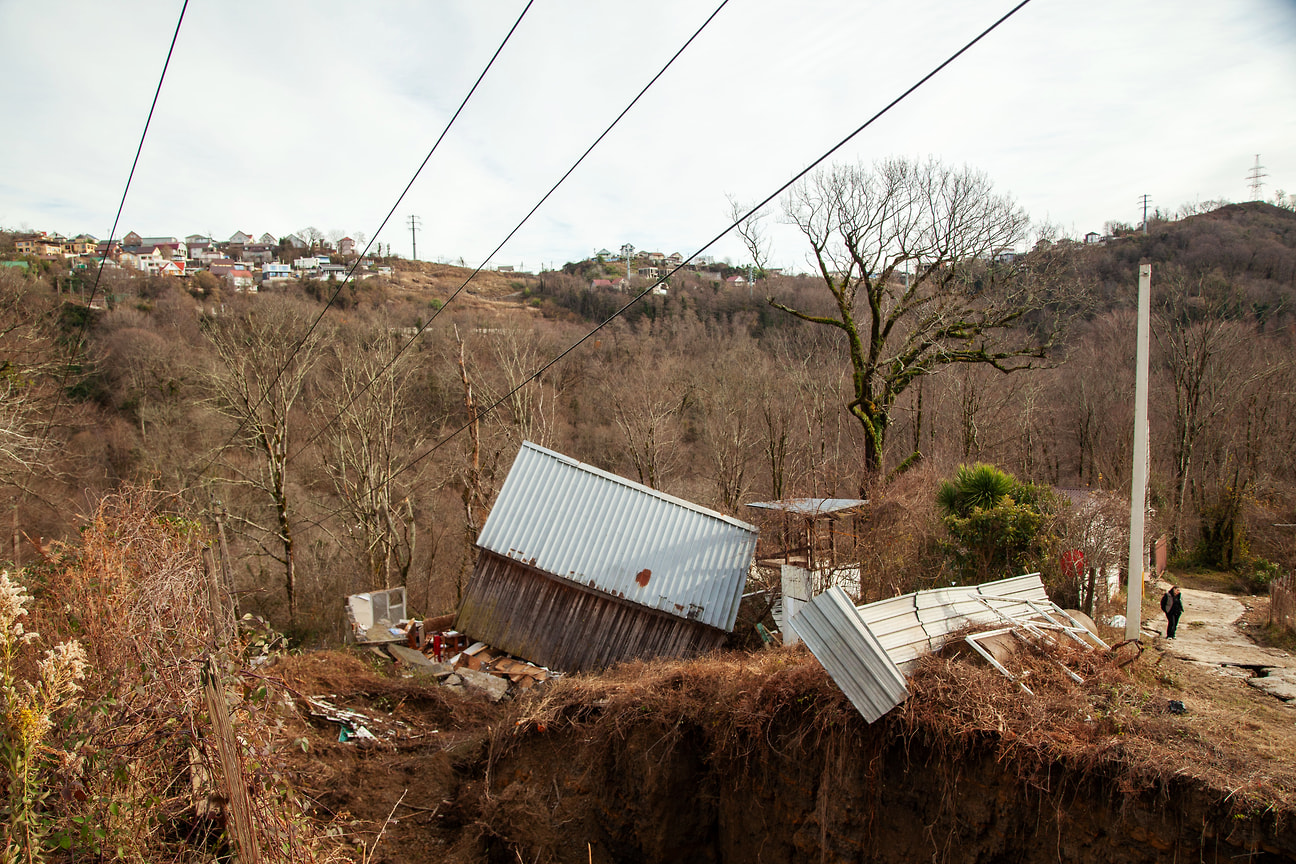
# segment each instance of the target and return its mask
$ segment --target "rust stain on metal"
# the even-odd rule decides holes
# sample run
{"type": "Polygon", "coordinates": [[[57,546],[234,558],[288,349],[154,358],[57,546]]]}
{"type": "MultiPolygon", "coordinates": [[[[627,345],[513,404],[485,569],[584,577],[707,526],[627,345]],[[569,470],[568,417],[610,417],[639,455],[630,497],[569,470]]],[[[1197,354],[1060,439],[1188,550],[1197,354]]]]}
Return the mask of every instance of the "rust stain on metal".
{"type": "Polygon", "coordinates": [[[649,569],[645,568],[636,575],[635,580],[640,587],[646,587],[649,583],[651,572],[649,569]]]}

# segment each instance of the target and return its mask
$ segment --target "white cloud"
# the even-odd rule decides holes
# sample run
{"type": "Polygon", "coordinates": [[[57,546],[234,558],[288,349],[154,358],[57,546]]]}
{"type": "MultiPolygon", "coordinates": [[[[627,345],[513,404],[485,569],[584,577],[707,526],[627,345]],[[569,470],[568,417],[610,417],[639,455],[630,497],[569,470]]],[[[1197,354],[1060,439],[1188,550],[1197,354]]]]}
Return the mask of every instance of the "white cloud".
{"type": "MultiPolygon", "coordinates": [[[[929,154],[982,168],[1032,212],[1081,233],[1112,219],[1133,221],[1143,192],[1166,209],[1196,198],[1245,198],[1247,169],[1257,151],[1270,174],[1268,189],[1296,187],[1296,6],[1287,0],[1060,4],[1037,0],[841,151],[840,159],[929,154]]],[[[371,235],[524,5],[317,2],[195,4],[189,10],[118,233],[269,232],[281,235],[309,224],[371,235]]],[[[498,257],[501,262],[560,262],[623,243],[689,254],[723,227],[727,192],[749,202],[761,199],[1008,8],[991,0],[866,3],[731,3],[498,257]]],[[[421,215],[420,256],[479,262],[493,248],[711,11],[684,1],[629,5],[586,2],[535,4],[380,239],[408,254],[407,215],[421,215]]],[[[0,138],[0,224],[107,234],[179,10],[179,2],[70,0],[55,4],[0,4],[0,66],[9,131],[0,138]]],[[[775,259],[795,267],[804,258],[795,238],[781,231],[775,259]]],[[[726,238],[713,254],[741,258],[740,245],[726,238]]]]}

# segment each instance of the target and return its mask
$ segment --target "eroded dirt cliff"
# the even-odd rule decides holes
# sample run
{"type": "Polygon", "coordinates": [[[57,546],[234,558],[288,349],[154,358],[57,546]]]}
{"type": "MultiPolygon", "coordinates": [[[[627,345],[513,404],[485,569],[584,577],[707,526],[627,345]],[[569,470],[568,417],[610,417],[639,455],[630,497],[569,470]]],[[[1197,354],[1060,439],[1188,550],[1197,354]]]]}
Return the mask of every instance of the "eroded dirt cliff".
{"type": "Polygon", "coordinates": [[[387,677],[341,655],[293,659],[279,669],[286,679],[404,719],[411,735],[361,746],[338,743],[328,726],[298,730],[310,744],[299,760],[303,781],[321,809],[380,862],[475,861],[491,862],[1024,861],[1296,860],[1296,832],[1291,829],[1296,778],[1289,731],[1296,713],[1237,682],[1210,680],[1155,653],[1035,658],[1030,698],[997,673],[959,660],[932,660],[913,677],[911,700],[872,726],[864,723],[807,652],[784,649],[753,654],[714,655],[697,661],[632,664],[603,675],[568,679],[499,707],[440,692],[433,684],[387,677]],[[1086,683],[1076,685],[1060,673],[1057,658],[1080,671],[1086,683]],[[1170,698],[1186,702],[1187,714],[1167,712],[1170,698]]]}

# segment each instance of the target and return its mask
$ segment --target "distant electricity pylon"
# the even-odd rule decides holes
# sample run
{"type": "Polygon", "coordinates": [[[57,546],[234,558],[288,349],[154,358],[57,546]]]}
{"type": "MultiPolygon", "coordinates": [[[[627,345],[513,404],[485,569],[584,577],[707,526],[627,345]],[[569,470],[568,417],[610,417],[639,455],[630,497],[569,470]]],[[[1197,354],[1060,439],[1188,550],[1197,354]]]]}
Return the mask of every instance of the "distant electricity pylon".
{"type": "Polygon", "coordinates": [[[1248,179],[1252,195],[1252,200],[1261,200],[1261,192],[1263,185],[1263,178],[1269,176],[1263,172],[1263,167],[1260,163],[1260,154],[1255,154],[1255,162],[1248,174],[1248,179]]]}
{"type": "Polygon", "coordinates": [[[1142,205],[1143,215],[1143,222],[1142,220],[1143,232],[1146,236],[1148,232],[1148,226],[1147,215],[1150,198],[1149,194],[1144,194],[1139,199],[1142,205]]]}
{"type": "Polygon", "coordinates": [[[416,232],[421,226],[421,220],[419,216],[415,215],[408,216],[412,240],[412,251],[411,260],[417,260],[416,232]]]}

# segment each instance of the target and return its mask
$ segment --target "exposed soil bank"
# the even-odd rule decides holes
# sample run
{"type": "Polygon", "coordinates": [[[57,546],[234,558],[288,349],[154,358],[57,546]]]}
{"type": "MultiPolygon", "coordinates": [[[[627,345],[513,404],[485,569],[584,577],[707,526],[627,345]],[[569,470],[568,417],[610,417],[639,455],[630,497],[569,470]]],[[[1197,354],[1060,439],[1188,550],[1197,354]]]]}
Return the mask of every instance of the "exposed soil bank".
{"type": "Polygon", "coordinates": [[[893,729],[859,730],[790,744],[813,719],[791,716],[771,734],[789,749],[754,746],[747,758],[716,759],[706,730],[687,725],[668,728],[646,721],[621,729],[622,736],[591,736],[588,727],[526,736],[490,767],[489,793],[482,778],[459,803],[478,806],[470,819],[482,833],[477,849],[488,862],[555,860],[628,862],[934,861],[1113,862],[1250,860],[1296,860],[1296,832],[1266,813],[1232,814],[1226,802],[1186,778],[1136,791],[1122,788],[1123,779],[1095,774],[1083,777],[1059,767],[1021,777],[1022,766],[1000,762],[991,743],[953,754],[918,737],[905,737],[893,729]]]}
{"type": "Polygon", "coordinates": [[[1072,660],[1088,683],[1076,686],[1041,666],[1032,678],[1033,700],[997,674],[958,662],[935,661],[912,681],[914,697],[874,726],[866,725],[807,653],[785,650],[754,655],[723,655],[689,663],[637,664],[603,676],[563,680],[544,693],[501,708],[430,695],[413,700],[405,682],[399,704],[427,712],[441,730],[430,740],[386,750],[331,744],[316,754],[334,769],[320,790],[323,805],[377,825],[396,808],[372,862],[628,862],[961,861],[1296,861],[1295,772],[1288,754],[1266,758],[1260,713],[1204,707],[1181,717],[1165,713],[1166,699],[1138,673],[1099,658],[1072,660]],[[447,707],[468,722],[450,723],[447,707]]]}

